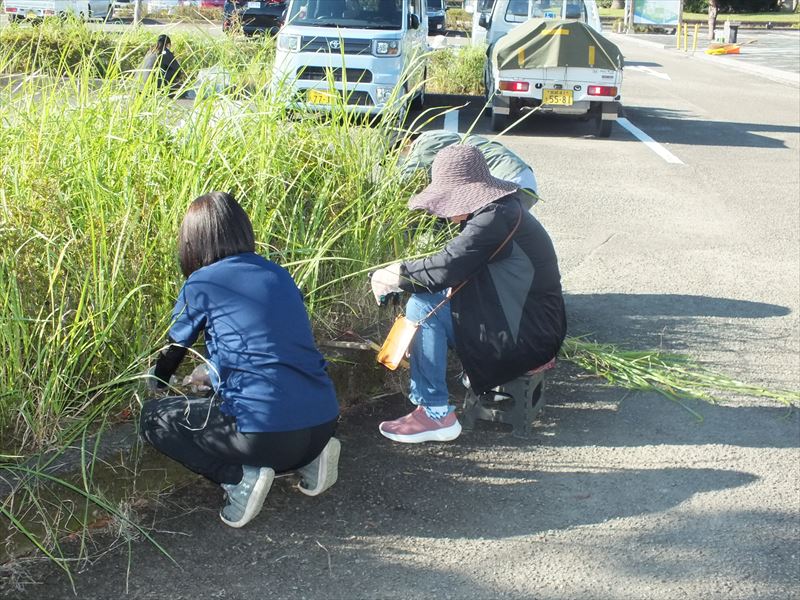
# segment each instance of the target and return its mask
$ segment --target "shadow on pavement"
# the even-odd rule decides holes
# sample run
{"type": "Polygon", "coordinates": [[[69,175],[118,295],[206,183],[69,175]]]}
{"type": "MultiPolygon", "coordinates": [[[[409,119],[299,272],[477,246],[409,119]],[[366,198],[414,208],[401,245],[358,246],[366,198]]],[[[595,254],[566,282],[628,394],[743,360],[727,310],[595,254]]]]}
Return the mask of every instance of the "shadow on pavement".
{"type": "Polygon", "coordinates": [[[609,386],[574,365],[562,361],[549,381],[546,392],[547,405],[535,424],[533,439],[544,446],[573,447],[618,447],[715,445],[754,448],[800,448],[800,414],[797,409],[775,404],[771,406],[723,405],[699,401],[682,400],[682,405],[654,393],[636,393],[609,386]],[[703,417],[701,422],[684,407],[690,408],[703,417]]]}
{"type": "Polygon", "coordinates": [[[607,293],[603,294],[566,294],[566,302],[569,309],[580,312],[588,312],[593,310],[614,311],[615,316],[628,317],[657,316],[670,317],[711,317],[734,318],[769,318],[789,315],[792,311],[787,307],[767,303],[705,296],[674,294],[636,294],[607,293]]]}
{"type": "MultiPolygon", "coordinates": [[[[715,146],[761,148],[787,148],[786,142],[776,139],[768,134],[800,134],[800,126],[718,121],[695,118],[692,114],[685,111],[648,107],[624,106],[624,112],[626,117],[660,143],[680,144],[702,146],[715,146]]],[[[624,136],[628,139],[635,140],[632,136],[624,136]]]]}
{"type": "Polygon", "coordinates": [[[764,327],[751,321],[789,316],[792,311],[787,307],[766,303],[732,299],[676,294],[633,294],[607,293],[603,294],[565,294],[570,334],[576,336],[588,335],[592,339],[624,345],[637,349],[660,348],[672,351],[697,350],[702,347],[728,345],[733,341],[764,338],[764,327]]]}

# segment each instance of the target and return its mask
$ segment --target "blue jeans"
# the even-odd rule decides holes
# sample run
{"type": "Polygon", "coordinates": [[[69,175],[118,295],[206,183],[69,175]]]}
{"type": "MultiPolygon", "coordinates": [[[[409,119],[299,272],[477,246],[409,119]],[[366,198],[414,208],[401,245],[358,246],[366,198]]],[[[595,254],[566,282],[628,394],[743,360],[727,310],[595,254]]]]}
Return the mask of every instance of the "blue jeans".
{"type": "MultiPolygon", "coordinates": [[[[454,335],[449,301],[427,320],[420,325],[412,342],[410,350],[410,380],[409,399],[415,405],[431,407],[443,407],[448,405],[448,392],[446,380],[447,354],[448,347],[454,347],[454,335]]],[[[437,305],[445,298],[445,292],[413,294],[406,305],[406,317],[413,321],[420,321],[437,305]]]]}

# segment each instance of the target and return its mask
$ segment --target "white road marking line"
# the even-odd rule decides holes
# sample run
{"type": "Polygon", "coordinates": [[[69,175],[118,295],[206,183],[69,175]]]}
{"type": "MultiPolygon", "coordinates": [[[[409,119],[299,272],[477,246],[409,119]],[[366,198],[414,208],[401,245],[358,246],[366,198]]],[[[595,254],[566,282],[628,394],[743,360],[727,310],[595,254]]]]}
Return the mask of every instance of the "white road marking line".
{"type": "Polygon", "coordinates": [[[459,110],[453,110],[446,113],[444,119],[444,129],[448,131],[458,132],[459,114],[459,110]]]}
{"type": "Polygon", "coordinates": [[[675,164],[686,164],[644,132],[634,125],[626,118],[618,118],[616,122],[623,127],[668,163],[675,164]]]}
{"type": "Polygon", "coordinates": [[[646,66],[636,65],[624,67],[627,70],[633,70],[642,72],[647,74],[653,76],[666,80],[672,80],[668,74],[656,71],[649,67],[646,66]]]}

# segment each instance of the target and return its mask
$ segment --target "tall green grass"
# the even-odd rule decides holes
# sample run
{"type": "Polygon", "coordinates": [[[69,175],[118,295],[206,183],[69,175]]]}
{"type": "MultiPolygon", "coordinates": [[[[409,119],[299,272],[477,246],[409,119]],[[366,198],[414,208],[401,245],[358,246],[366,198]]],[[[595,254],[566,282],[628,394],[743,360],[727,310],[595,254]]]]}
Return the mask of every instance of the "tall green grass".
{"type": "MultiPolygon", "coordinates": [[[[264,94],[209,95],[186,107],[150,90],[130,90],[124,74],[127,54],[115,48],[104,79],[92,82],[97,58],[91,50],[80,62],[72,62],[69,78],[44,84],[38,78],[0,92],[0,216],[0,351],[7,359],[0,364],[0,376],[7,384],[0,399],[0,419],[6,451],[55,444],[66,422],[82,419],[98,402],[124,402],[131,392],[120,381],[144,369],[147,357],[162,339],[171,302],[181,282],[175,259],[175,232],[189,200],[209,190],[233,191],[253,219],[261,252],[289,268],[305,295],[310,310],[320,315],[341,297],[353,278],[405,248],[411,216],[405,207],[409,183],[398,177],[391,164],[380,166],[392,135],[393,119],[365,128],[339,107],[325,119],[292,119],[283,107],[264,94]]],[[[265,68],[258,53],[226,66],[241,75],[265,68]]],[[[65,50],[57,65],[66,64],[69,52],[65,50]]],[[[0,66],[16,59],[0,55],[0,66]]]]}
{"type": "MultiPolygon", "coordinates": [[[[297,118],[265,91],[272,60],[271,41],[175,39],[175,49],[192,80],[203,66],[222,65],[234,78],[225,95],[203,88],[196,102],[174,101],[153,88],[141,88],[130,73],[150,43],[135,33],[117,38],[112,46],[75,24],[39,28],[40,41],[65,33],[52,43],[15,42],[18,31],[3,29],[0,41],[0,72],[28,73],[0,89],[0,356],[0,380],[0,471],[15,478],[13,494],[0,501],[1,518],[67,571],[72,558],[58,541],[70,530],[86,530],[101,510],[130,533],[147,536],[120,508],[108,501],[92,475],[95,453],[85,446],[88,433],[100,431],[108,416],[134,404],[138,383],[165,336],[171,307],[182,280],[176,260],[176,232],[188,203],[209,190],[233,191],[253,220],[260,252],[288,268],[302,290],[315,323],[350,326],[359,319],[359,301],[367,293],[366,270],[414,247],[423,252],[433,240],[431,225],[405,209],[406,200],[418,182],[401,178],[390,151],[403,101],[381,121],[367,126],[337,102],[324,117],[297,118]],[[80,446],[88,458],[78,482],[53,476],[49,468],[68,446],[80,446]],[[47,449],[44,462],[29,463],[19,459],[47,449]],[[71,496],[61,507],[62,491],[71,496]]],[[[85,543],[77,551],[85,557],[85,543]]]]}
{"type": "MultiPolygon", "coordinates": [[[[89,29],[77,20],[48,19],[34,28],[15,24],[0,29],[0,74],[37,73],[59,76],[88,72],[90,77],[115,77],[117,72],[130,72],[138,67],[148,49],[155,41],[156,35],[142,28],[130,28],[121,33],[89,29]]],[[[255,38],[217,38],[196,31],[188,32],[170,32],[173,50],[185,71],[192,77],[200,69],[216,65],[229,68],[239,75],[246,64],[264,66],[268,73],[274,53],[273,40],[267,37],[255,38]]]]}
{"type": "Polygon", "coordinates": [[[481,96],[485,94],[484,77],[484,68],[486,60],[486,45],[466,46],[454,48],[445,48],[432,52],[429,58],[428,75],[429,73],[428,90],[432,93],[439,93],[481,96]]]}

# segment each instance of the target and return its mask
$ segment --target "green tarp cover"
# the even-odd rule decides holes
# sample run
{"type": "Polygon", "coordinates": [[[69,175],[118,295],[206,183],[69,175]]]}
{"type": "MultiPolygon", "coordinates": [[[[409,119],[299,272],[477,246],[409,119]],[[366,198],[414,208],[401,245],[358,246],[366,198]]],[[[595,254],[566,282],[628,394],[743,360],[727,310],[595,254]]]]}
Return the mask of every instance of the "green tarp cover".
{"type": "Polygon", "coordinates": [[[492,50],[492,63],[501,70],[565,67],[594,68],[614,70],[623,68],[623,57],[618,47],[584,23],[573,21],[531,19],[515,28],[496,42],[492,50]]]}

